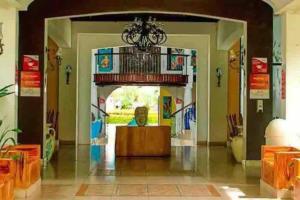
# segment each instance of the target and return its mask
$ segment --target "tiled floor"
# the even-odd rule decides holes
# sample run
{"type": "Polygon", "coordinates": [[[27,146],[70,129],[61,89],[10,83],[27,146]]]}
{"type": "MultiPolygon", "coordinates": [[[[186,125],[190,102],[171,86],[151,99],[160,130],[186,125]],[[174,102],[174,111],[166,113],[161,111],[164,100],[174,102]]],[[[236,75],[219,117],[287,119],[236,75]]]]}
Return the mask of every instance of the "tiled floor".
{"type": "Polygon", "coordinates": [[[61,146],[59,152],[47,167],[42,171],[42,185],[41,192],[37,193],[35,197],[29,198],[35,200],[67,200],[76,199],[115,200],[119,199],[126,200],[193,200],[250,199],[267,199],[260,196],[259,187],[260,168],[256,167],[248,168],[244,169],[241,164],[237,164],[233,159],[230,150],[225,147],[172,147],[172,156],[168,158],[115,158],[113,145],[109,143],[108,145],[92,147],[83,145],[79,146],[76,159],[75,147],[70,145],[61,146]]]}
{"type": "Polygon", "coordinates": [[[76,192],[76,197],[96,197],[94,196],[103,197],[124,197],[129,196],[134,197],[138,196],[145,197],[205,197],[221,197],[221,195],[213,185],[203,184],[120,184],[116,185],[108,184],[82,184],[77,193],[76,192]]]}

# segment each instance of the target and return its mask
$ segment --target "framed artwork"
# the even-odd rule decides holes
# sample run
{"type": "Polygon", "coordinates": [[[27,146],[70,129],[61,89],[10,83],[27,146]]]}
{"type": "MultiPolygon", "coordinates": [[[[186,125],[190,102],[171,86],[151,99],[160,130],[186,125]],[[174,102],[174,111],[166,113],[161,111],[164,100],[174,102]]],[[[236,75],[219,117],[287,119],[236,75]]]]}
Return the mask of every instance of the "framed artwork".
{"type": "Polygon", "coordinates": [[[113,48],[107,48],[103,49],[99,49],[98,52],[97,61],[96,65],[97,65],[98,72],[112,72],[113,68],[113,48]]]}
{"type": "Polygon", "coordinates": [[[185,64],[185,62],[184,49],[172,48],[168,48],[167,53],[168,51],[168,65],[167,69],[171,71],[182,71],[185,64]]]}
{"type": "Polygon", "coordinates": [[[172,97],[170,96],[164,96],[163,99],[163,119],[169,119],[172,117],[170,117],[172,113],[172,97]]]}

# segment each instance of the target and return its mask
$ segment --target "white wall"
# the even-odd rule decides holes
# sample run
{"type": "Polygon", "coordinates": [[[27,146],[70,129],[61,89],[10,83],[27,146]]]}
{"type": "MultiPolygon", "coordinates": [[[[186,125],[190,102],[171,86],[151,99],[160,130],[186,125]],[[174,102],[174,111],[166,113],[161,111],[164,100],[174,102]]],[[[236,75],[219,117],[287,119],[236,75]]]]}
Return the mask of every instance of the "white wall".
{"type": "MultiPolygon", "coordinates": [[[[207,96],[198,98],[199,103],[203,103],[207,104],[201,108],[208,110],[202,114],[204,115],[210,112],[211,118],[211,124],[205,131],[207,132],[210,127],[210,142],[222,142],[226,141],[227,135],[227,125],[225,117],[227,113],[227,102],[225,96],[227,96],[227,51],[217,51],[217,23],[191,23],[163,22],[167,34],[177,34],[182,35],[187,34],[206,35],[210,36],[210,66],[211,66],[210,71],[211,76],[206,78],[210,80],[211,102],[204,101],[202,98],[208,98],[207,96]],[[216,87],[217,80],[215,73],[216,67],[221,67],[223,71],[222,87],[220,88],[216,87]],[[224,101],[220,101],[220,99],[225,99],[224,101]],[[218,127],[214,125],[218,123],[218,127]]],[[[76,56],[77,50],[77,34],[82,33],[105,33],[120,34],[127,22],[122,23],[116,22],[72,22],[72,49],[63,49],[63,54],[64,58],[60,73],[60,86],[60,127],[60,139],[62,140],[75,141],[75,122],[76,120],[75,115],[76,105],[75,101],[76,93],[76,78],[77,68],[76,64],[77,60],[76,56]],[[73,73],[71,76],[71,84],[67,86],[64,83],[64,66],[70,63],[73,67],[73,73]]],[[[115,40],[106,40],[94,48],[109,46],[115,46],[124,45],[118,36],[115,40]]],[[[194,41],[186,44],[182,43],[180,46],[187,48],[193,48],[192,46],[199,42],[196,38],[194,41]]],[[[202,84],[198,86],[203,89],[208,87],[202,84]]],[[[205,72],[198,75],[204,76],[208,73],[205,72]]],[[[178,46],[180,40],[172,46],[178,46]]],[[[79,78],[83,75],[78,71],[79,78]]],[[[201,56],[206,54],[199,54],[201,63],[201,56]]],[[[78,66],[81,67],[91,67],[89,66],[78,66]]],[[[91,77],[85,77],[88,79],[91,77]]]]}
{"type": "Polygon", "coordinates": [[[64,48],[70,48],[71,46],[71,20],[69,19],[59,19],[61,20],[54,19],[50,19],[52,20],[48,20],[48,35],[56,42],[59,47],[64,48]]]}
{"type": "MultiPolygon", "coordinates": [[[[0,55],[0,87],[15,83],[15,79],[17,58],[18,53],[17,42],[17,11],[15,8],[7,6],[0,6],[0,22],[3,22],[3,43],[5,44],[4,49],[4,54],[0,55]]],[[[17,119],[16,112],[16,95],[11,95],[4,98],[1,98],[0,103],[0,119],[5,119],[5,126],[12,128],[16,127],[16,117],[17,119]]]]}
{"type": "Polygon", "coordinates": [[[284,41],[283,42],[284,48],[283,60],[286,65],[286,78],[287,76],[286,85],[287,83],[286,90],[287,88],[286,95],[286,119],[294,125],[297,126],[297,131],[300,132],[298,127],[300,116],[299,118],[300,108],[300,66],[300,36],[299,38],[300,32],[300,14],[285,13],[283,17],[284,19],[284,24],[283,24],[285,32],[283,34],[284,41]]]}
{"type": "Polygon", "coordinates": [[[244,30],[244,24],[242,23],[238,23],[230,21],[220,20],[218,23],[218,25],[217,30],[218,28],[217,42],[218,50],[225,50],[227,51],[236,43],[237,39],[241,38],[243,36],[244,30]]]}

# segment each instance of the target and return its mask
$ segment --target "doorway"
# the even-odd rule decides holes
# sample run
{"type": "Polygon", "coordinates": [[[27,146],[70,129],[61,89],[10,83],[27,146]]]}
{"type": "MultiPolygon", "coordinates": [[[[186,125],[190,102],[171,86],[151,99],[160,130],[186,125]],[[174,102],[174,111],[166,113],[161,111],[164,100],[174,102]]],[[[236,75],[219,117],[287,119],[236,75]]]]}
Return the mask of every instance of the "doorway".
{"type": "MultiPolygon", "coordinates": [[[[195,93],[197,94],[196,103],[199,110],[197,113],[197,144],[221,144],[226,143],[227,137],[227,132],[226,113],[217,114],[221,110],[228,110],[221,107],[218,100],[220,95],[225,94],[222,88],[226,86],[226,69],[227,51],[218,47],[217,28],[219,20],[227,21],[226,20],[213,18],[216,21],[203,23],[167,22],[163,22],[169,31],[167,46],[172,46],[197,49],[198,54],[201,55],[198,61],[200,67],[196,74],[197,80],[197,90],[195,87],[195,93]],[[219,65],[223,70],[224,75],[221,81],[221,88],[217,87],[217,78],[215,72],[219,65]],[[217,127],[212,124],[219,123],[222,124],[217,127]],[[182,30],[177,28],[182,26],[182,30]],[[223,134],[219,134],[221,129],[223,134]]],[[[93,80],[92,74],[87,66],[91,66],[92,60],[90,59],[91,49],[109,46],[119,46],[123,44],[120,38],[120,33],[126,22],[113,23],[109,22],[91,22],[81,21],[79,16],[71,22],[74,31],[72,34],[74,45],[71,49],[65,48],[63,51],[63,74],[65,74],[65,65],[70,64],[74,69],[71,75],[71,80],[75,80],[76,83],[70,87],[72,95],[72,99],[76,99],[75,105],[72,109],[72,116],[68,119],[73,119],[70,127],[68,133],[76,133],[76,135],[65,135],[67,139],[78,143],[81,139],[82,135],[89,135],[90,113],[90,106],[81,107],[88,101],[90,96],[88,86],[93,80]],[[90,26],[97,28],[92,31],[83,31],[90,26]],[[109,34],[101,27],[110,27],[111,30],[109,34]]],[[[242,24],[245,29],[244,23],[229,21],[232,23],[242,24]]],[[[90,140],[86,140],[85,144],[89,144],[90,140]]],[[[241,112],[245,113],[245,109],[241,112]]]]}

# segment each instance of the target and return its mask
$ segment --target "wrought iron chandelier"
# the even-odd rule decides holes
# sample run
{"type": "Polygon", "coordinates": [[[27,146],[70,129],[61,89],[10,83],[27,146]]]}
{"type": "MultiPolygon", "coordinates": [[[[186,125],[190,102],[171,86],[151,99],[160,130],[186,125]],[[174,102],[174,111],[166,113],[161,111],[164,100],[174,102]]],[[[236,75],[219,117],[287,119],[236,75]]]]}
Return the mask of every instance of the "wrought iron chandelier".
{"type": "Polygon", "coordinates": [[[149,17],[148,21],[145,20],[140,18],[135,18],[134,22],[131,24],[127,25],[125,29],[122,34],[122,40],[126,43],[130,45],[132,45],[136,47],[141,51],[146,51],[152,47],[155,46],[164,44],[167,40],[167,36],[163,29],[162,28],[162,24],[157,24],[155,18],[149,17]]]}

